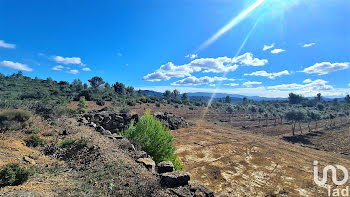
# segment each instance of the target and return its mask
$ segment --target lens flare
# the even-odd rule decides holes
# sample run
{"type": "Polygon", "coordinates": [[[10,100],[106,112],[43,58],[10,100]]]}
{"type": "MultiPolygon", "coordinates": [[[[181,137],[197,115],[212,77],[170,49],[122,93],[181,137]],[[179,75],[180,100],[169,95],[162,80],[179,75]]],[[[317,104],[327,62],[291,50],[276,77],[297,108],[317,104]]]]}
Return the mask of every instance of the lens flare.
{"type": "Polygon", "coordinates": [[[197,53],[203,49],[207,47],[218,39],[218,38],[231,29],[241,22],[241,21],[247,17],[250,12],[251,12],[263,3],[266,0],[258,0],[250,6],[245,10],[240,13],[239,15],[234,18],[227,24],[223,27],[211,37],[201,45],[200,46],[197,50],[197,53]]]}
{"type": "MultiPolygon", "coordinates": [[[[236,58],[239,54],[240,54],[246,43],[249,38],[259,22],[259,21],[261,17],[259,17],[243,41],[241,45],[237,51],[235,55],[236,58]]],[[[203,112],[202,117],[201,115],[201,120],[203,120],[209,109],[215,97],[218,90],[218,88],[215,88],[213,93],[210,99],[209,100],[207,105],[203,112]]],[[[219,81],[218,87],[220,87],[222,83],[222,81],[219,81]]],[[[225,72],[222,77],[226,77],[226,76],[228,72],[225,72]]]]}

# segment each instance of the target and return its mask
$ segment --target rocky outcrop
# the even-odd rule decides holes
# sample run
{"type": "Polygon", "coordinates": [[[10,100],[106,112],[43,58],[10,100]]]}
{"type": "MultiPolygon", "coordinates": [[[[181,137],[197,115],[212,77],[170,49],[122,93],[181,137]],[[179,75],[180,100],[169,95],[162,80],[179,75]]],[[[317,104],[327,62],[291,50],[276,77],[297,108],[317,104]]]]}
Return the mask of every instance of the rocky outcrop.
{"type": "Polygon", "coordinates": [[[179,171],[175,171],[173,172],[169,172],[161,174],[161,185],[167,187],[171,188],[174,187],[184,186],[188,185],[190,178],[190,174],[186,172],[179,171]]]}
{"type": "Polygon", "coordinates": [[[109,131],[112,133],[117,133],[121,131],[130,125],[131,121],[134,120],[135,124],[138,120],[138,116],[137,114],[129,115],[131,114],[121,113],[114,113],[106,111],[100,111],[96,113],[88,113],[81,116],[78,120],[78,122],[80,122],[91,127],[96,128],[96,130],[102,134],[103,134],[105,130],[109,131]]]}
{"type": "Polygon", "coordinates": [[[190,185],[190,189],[193,193],[194,191],[195,196],[206,197],[214,197],[214,193],[213,191],[209,189],[201,183],[198,181],[197,180],[193,181],[190,185]]]}
{"type": "Polygon", "coordinates": [[[172,162],[168,161],[165,161],[158,163],[157,168],[157,172],[161,174],[161,173],[172,172],[174,171],[174,164],[173,166],[172,162]]]}
{"type": "Polygon", "coordinates": [[[185,128],[189,125],[187,121],[182,117],[175,116],[174,114],[165,112],[163,113],[158,112],[153,115],[158,119],[167,127],[172,130],[178,129],[181,128],[185,128]]]}
{"type": "Polygon", "coordinates": [[[150,172],[155,173],[155,163],[152,159],[148,158],[140,158],[136,160],[136,162],[141,163],[147,168],[150,172]]]}

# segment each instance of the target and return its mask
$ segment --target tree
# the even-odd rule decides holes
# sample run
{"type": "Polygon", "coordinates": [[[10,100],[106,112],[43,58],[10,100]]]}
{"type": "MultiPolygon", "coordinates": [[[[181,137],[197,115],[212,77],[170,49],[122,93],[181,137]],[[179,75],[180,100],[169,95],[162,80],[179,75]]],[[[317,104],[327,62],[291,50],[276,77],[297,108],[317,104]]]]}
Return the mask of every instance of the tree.
{"type": "Polygon", "coordinates": [[[188,94],[187,93],[183,93],[182,97],[182,101],[185,103],[187,103],[189,100],[188,94]]]}
{"type": "Polygon", "coordinates": [[[174,89],[172,93],[172,97],[175,99],[178,99],[180,94],[180,92],[176,89],[174,89]]]}
{"type": "Polygon", "coordinates": [[[76,79],[72,82],[71,87],[72,85],[72,90],[76,92],[80,92],[83,88],[82,81],[80,79],[76,79]]]}
{"type": "Polygon", "coordinates": [[[316,97],[317,101],[321,102],[320,101],[322,100],[321,93],[318,93],[316,97]]]}
{"type": "Polygon", "coordinates": [[[122,83],[117,82],[113,85],[115,92],[119,95],[125,95],[126,91],[125,85],[122,83]]]}
{"type": "Polygon", "coordinates": [[[304,99],[304,97],[303,96],[292,93],[290,93],[288,99],[290,104],[300,104],[304,99]]]}
{"type": "Polygon", "coordinates": [[[166,90],[163,94],[164,98],[169,99],[170,99],[172,94],[170,90],[166,90]]]}
{"type": "Polygon", "coordinates": [[[130,96],[134,96],[134,88],[132,86],[128,86],[126,89],[126,93],[130,96]]]}
{"type": "Polygon", "coordinates": [[[225,99],[225,103],[231,103],[231,99],[230,96],[226,96],[225,99]]]}
{"type": "Polygon", "coordinates": [[[94,88],[96,88],[100,86],[105,83],[101,77],[96,76],[94,77],[89,80],[87,81],[89,81],[91,86],[94,88]]]}
{"type": "Polygon", "coordinates": [[[244,103],[242,104],[247,104],[248,102],[248,101],[247,97],[244,97],[242,101],[244,103]]]}
{"type": "Polygon", "coordinates": [[[346,103],[349,103],[350,105],[350,98],[349,94],[347,95],[346,95],[344,99],[346,103]]]}
{"type": "Polygon", "coordinates": [[[111,86],[109,83],[105,83],[104,87],[108,89],[112,87],[111,86]]]}
{"type": "Polygon", "coordinates": [[[89,107],[86,101],[84,96],[81,96],[80,99],[78,106],[78,110],[80,113],[83,112],[85,113],[86,112],[88,107],[89,107]]]}
{"type": "Polygon", "coordinates": [[[292,133],[294,137],[295,135],[295,129],[296,123],[298,123],[299,122],[300,131],[301,131],[302,133],[301,128],[300,122],[303,121],[305,118],[305,114],[301,111],[292,110],[292,111],[287,112],[285,115],[286,119],[290,121],[292,121],[292,133]]]}
{"type": "Polygon", "coordinates": [[[311,132],[310,123],[311,121],[315,121],[315,130],[317,130],[317,123],[321,118],[320,112],[319,114],[317,111],[308,111],[307,115],[308,117],[309,122],[308,123],[309,132],[311,132]]]}

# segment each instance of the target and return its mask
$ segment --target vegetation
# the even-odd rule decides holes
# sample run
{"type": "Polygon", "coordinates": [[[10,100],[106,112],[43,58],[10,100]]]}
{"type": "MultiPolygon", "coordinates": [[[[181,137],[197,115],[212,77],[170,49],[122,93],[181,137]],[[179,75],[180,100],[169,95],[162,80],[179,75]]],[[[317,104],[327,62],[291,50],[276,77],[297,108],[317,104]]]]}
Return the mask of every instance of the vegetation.
{"type": "Polygon", "coordinates": [[[45,142],[41,139],[40,135],[36,134],[32,134],[34,135],[31,135],[29,139],[27,139],[27,142],[26,140],[28,146],[36,147],[40,145],[43,145],[44,143],[45,142]]]}
{"type": "Polygon", "coordinates": [[[163,126],[161,122],[157,120],[151,115],[148,109],[140,119],[136,126],[133,126],[133,122],[130,127],[123,132],[123,135],[127,138],[134,144],[142,149],[148,153],[156,163],[163,161],[173,161],[174,167],[178,170],[182,170],[183,166],[177,156],[175,152],[175,148],[173,144],[173,138],[169,130],[163,126]]]}
{"type": "Polygon", "coordinates": [[[17,163],[9,163],[2,167],[0,171],[0,189],[1,187],[10,186],[16,186],[21,184],[28,180],[29,176],[33,174],[33,172],[22,167],[17,163]]]}
{"type": "Polygon", "coordinates": [[[2,110],[4,111],[0,111],[0,132],[2,132],[8,130],[13,130],[22,129],[26,127],[27,125],[27,121],[30,119],[31,115],[29,112],[21,110],[2,110]]]}

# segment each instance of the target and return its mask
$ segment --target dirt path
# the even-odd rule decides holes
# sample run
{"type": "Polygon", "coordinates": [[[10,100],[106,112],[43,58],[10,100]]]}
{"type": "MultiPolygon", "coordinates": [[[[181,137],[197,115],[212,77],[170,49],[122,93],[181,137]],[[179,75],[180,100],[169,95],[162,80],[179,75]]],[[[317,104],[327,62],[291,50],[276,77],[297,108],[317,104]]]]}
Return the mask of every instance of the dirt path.
{"type": "MultiPolygon", "coordinates": [[[[175,143],[178,153],[186,168],[185,170],[191,172],[193,180],[199,180],[211,188],[217,193],[224,193],[230,196],[265,196],[271,194],[278,194],[278,196],[327,196],[327,190],[316,185],[313,180],[313,161],[317,160],[319,163],[319,169],[323,169],[324,166],[334,164],[343,165],[350,171],[350,160],[343,159],[339,155],[311,149],[291,144],[275,138],[269,137],[262,137],[253,135],[207,123],[201,123],[191,127],[172,131],[175,138],[175,143]]],[[[345,186],[350,185],[350,181],[348,181],[345,186]]]]}

